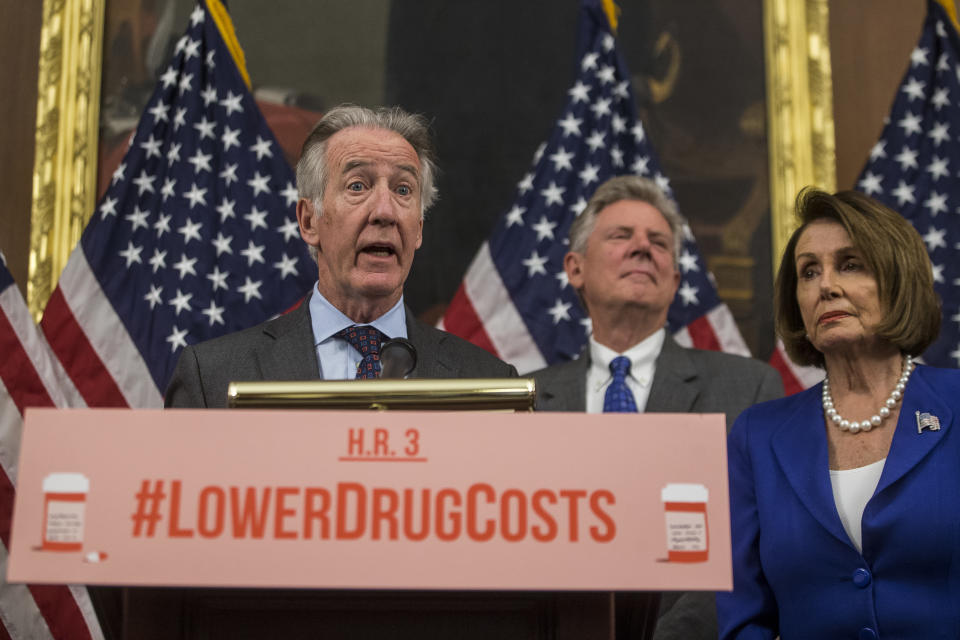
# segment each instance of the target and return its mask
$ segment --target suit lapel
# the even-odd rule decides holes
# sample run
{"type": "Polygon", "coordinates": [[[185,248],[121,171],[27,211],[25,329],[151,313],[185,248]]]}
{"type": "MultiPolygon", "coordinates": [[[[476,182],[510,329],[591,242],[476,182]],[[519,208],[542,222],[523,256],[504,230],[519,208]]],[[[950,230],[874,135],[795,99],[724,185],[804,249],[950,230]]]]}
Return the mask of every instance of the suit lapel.
{"type": "Polygon", "coordinates": [[[416,364],[409,378],[459,378],[459,365],[455,362],[448,362],[440,345],[447,338],[445,334],[417,320],[412,314],[409,308],[405,308],[408,339],[416,350],[417,356],[416,364]]]}
{"type": "Polygon", "coordinates": [[[307,297],[298,308],[264,325],[263,333],[273,340],[263,348],[258,349],[257,355],[264,380],[309,380],[319,378],[319,369],[309,311],[309,297],[307,297]]]}
{"type": "Polygon", "coordinates": [[[822,384],[794,396],[796,400],[788,417],[772,436],[771,444],[775,457],[787,480],[801,501],[817,521],[833,535],[846,544],[851,544],[838,515],[829,476],[829,463],[824,419],[820,398],[822,391],[822,384]]]}
{"type": "Polygon", "coordinates": [[[548,411],[564,411],[581,412],[586,410],[586,376],[590,366],[589,345],[577,359],[545,370],[537,376],[537,409],[548,411]]]}
{"type": "Polygon", "coordinates": [[[700,392],[699,372],[684,348],[678,345],[668,333],[665,338],[660,354],[656,361],[654,377],[646,405],[645,412],[690,412],[700,392]]]}
{"type": "Polygon", "coordinates": [[[898,422],[891,446],[876,492],[878,494],[903,477],[934,449],[944,438],[952,422],[952,413],[949,407],[930,386],[928,375],[933,375],[933,371],[921,366],[914,371],[907,385],[898,422]],[[916,412],[927,413],[937,417],[940,423],[940,430],[936,431],[926,430],[918,434],[916,412]]]}

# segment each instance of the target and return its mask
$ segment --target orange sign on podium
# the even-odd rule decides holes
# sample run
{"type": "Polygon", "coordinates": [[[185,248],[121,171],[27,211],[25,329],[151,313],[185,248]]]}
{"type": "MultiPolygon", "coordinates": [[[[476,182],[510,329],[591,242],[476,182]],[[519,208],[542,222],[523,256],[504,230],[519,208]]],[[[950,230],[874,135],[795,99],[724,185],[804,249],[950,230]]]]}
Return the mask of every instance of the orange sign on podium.
{"type": "Polygon", "coordinates": [[[724,417],[720,415],[316,411],[72,410],[29,410],[23,436],[8,576],[10,582],[146,585],[413,589],[616,590],[730,589],[732,585],[724,417]]]}

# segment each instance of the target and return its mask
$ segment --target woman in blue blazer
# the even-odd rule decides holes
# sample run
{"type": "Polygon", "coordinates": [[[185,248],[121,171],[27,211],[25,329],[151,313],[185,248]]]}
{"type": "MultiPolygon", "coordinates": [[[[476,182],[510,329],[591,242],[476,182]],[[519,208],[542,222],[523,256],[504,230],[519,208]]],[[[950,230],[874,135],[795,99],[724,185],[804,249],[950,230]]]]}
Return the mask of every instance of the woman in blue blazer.
{"type": "Polygon", "coordinates": [[[775,284],[776,325],[791,358],[799,364],[824,367],[825,382],[800,394],[751,407],[738,418],[728,438],[735,590],[717,596],[721,638],[853,638],[960,638],[960,425],[960,372],[914,365],[912,358],[931,344],[939,332],[940,314],[930,263],[921,238],[903,217],[860,193],[846,191],[833,195],[809,189],[799,195],[797,209],[801,224],[788,243],[775,284]]]}

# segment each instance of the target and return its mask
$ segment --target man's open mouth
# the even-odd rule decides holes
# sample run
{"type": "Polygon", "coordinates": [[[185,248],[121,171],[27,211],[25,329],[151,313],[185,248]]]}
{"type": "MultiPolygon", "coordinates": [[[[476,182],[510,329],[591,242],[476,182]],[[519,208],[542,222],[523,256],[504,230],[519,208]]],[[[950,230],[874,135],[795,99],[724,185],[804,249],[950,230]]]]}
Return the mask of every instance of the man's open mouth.
{"type": "Polygon", "coordinates": [[[374,245],[370,245],[361,249],[361,252],[376,257],[388,257],[394,255],[396,252],[392,246],[375,244],[374,245]]]}

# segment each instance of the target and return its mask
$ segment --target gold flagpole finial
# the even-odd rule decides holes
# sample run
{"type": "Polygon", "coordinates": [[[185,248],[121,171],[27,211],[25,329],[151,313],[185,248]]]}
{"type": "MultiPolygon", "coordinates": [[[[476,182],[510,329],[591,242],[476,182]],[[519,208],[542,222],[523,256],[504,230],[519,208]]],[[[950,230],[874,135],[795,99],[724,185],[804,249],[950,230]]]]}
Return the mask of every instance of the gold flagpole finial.
{"type": "Polygon", "coordinates": [[[602,6],[604,11],[607,16],[610,26],[612,32],[616,35],[619,15],[621,10],[614,0],[602,0],[602,6]]]}
{"type": "Polygon", "coordinates": [[[960,22],[958,22],[957,8],[954,0],[936,0],[943,8],[948,15],[955,30],[960,34],[960,22]]]}
{"type": "Polygon", "coordinates": [[[226,9],[220,0],[206,0],[206,4],[237,67],[248,89],[251,89],[251,82],[245,64],[245,55],[237,40],[233,25],[229,15],[226,9]]]}

